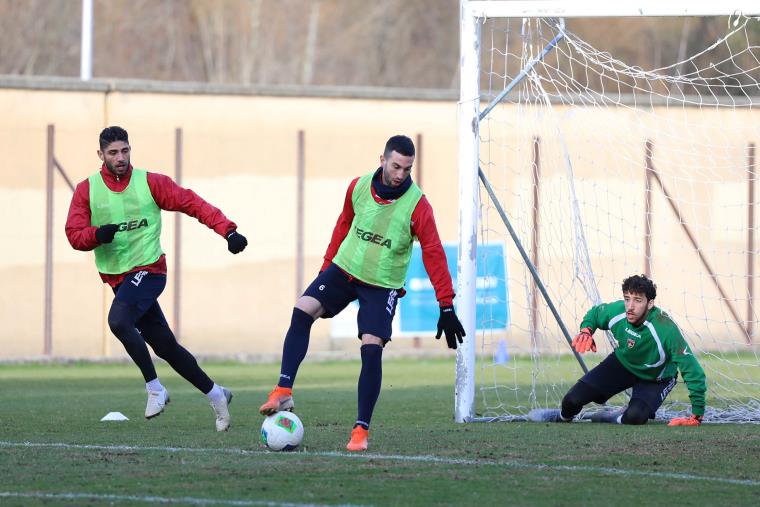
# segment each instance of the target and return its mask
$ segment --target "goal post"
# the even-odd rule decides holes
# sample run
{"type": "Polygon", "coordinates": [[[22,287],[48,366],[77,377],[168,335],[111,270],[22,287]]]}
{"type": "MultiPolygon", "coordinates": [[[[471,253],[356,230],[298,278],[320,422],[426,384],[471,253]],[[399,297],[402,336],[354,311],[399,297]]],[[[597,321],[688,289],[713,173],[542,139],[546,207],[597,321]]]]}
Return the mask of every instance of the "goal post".
{"type": "MultiPolygon", "coordinates": [[[[458,105],[459,239],[457,270],[457,310],[468,337],[456,353],[455,421],[523,420],[531,408],[558,407],[563,394],[581,375],[611,352],[615,341],[598,331],[595,336],[600,353],[580,358],[567,343],[587,310],[597,303],[621,299],[620,284],[627,275],[649,273],[659,288],[656,304],[671,314],[702,362],[708,378],[708,421],[760,422],[760,360],[754,323],[760,314],[754,300],[755,265],[754,222],[756,166],[755,145],[760,139],[760,24],[758,3],[738,0],[731,4],[685,1],[624,3],[592,1],[460,1],[460,96],[458,105]],[[715,38],[690,41],[651,69],[642,68],[589,43],[573,31],[573,21],[585,18],[623,19],[632,27],[647,17],[719,19],[708,27],[721,30],[715,38]],[[507,299],[483,303],[478,294],[479,245],[496,242],[505,245],[507,299]],[[509,318],[505,326],[491,320],[493,305],[507,305],[509,318]]],[[[682,385],[657,415],[666,418],[689,409],[682,385]]]]}

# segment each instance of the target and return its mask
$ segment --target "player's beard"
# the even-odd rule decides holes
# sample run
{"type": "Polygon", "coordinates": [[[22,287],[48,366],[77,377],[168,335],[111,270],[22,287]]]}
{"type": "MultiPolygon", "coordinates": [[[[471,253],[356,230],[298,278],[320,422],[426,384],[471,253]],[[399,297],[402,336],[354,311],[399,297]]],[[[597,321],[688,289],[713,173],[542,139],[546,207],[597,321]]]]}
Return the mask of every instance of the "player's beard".
{"type": "Polygon", "coordinates": [[[634,312],[630,313],[626,312],[626,316],[629,324],[633,325],[637,327],[642,323],[646,314],[646,309],[642,314],[638,315],[634,312]],[[632,321],[631,318],[632,318],[636,319],[632,321]]]}
{"type": "Polygon", "coordinates": [[[129,159],[126,159],[121,166],[117,166],[116,164],[105,161],[105,164],[108,170],[113,174],[120,177],[125,175],[129,169],[130,163],[129,159]]]}
{"type": "Polygon", "coordinates": [[[390,174],[387,174],[383,169],[381,179],[382,183],[387,186],[393,188],[397,188],[401,186],[406,180],[406,178],[401,179],[400,181],[396,181],[392,178],[390,174]]]}

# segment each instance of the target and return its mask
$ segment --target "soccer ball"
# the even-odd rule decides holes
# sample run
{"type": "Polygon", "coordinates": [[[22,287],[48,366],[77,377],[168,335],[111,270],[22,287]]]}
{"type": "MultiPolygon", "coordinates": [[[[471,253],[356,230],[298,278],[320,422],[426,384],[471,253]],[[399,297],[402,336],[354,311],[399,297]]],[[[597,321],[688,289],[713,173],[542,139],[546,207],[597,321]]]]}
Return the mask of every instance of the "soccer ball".
{"type": "Polygon", "coordinates": [[[291,451],[297,448],[303,440],[304,430],[301,420],[294,413],[287,411],[281,411],[265,418],[261,428],[261,441],[264,446],[273,451],[291,451]]]}

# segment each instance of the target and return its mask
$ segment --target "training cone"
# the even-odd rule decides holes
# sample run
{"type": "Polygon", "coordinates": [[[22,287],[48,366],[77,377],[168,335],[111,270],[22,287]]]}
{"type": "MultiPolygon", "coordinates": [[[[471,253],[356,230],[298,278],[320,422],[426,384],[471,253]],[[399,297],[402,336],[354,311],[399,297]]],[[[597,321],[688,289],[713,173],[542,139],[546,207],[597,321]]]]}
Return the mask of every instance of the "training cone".
{"type": "Polygon", "coordinates": [[[510,361],[510,356],[507,347],[507,342],[503,339],[499,341],[497,349],[495,354],[494,361],[497,364],[505,364],[510,361]]]}
{"type": "Polygon", "coordinates": [[[110,412],[104,416],[100,421],[127,421],[129,420],[125,415],[120,412],[110,412]]]}

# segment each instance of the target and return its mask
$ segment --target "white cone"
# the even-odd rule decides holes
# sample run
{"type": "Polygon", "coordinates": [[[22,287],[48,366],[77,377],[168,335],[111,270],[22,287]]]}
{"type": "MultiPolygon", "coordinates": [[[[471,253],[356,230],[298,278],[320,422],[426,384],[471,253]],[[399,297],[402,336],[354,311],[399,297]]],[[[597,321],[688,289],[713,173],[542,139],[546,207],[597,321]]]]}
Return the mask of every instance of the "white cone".
{"type": "Polygon", "coordinates": [[[498,345],[497,350],[495,354],[494,360],[495,364],[505,364],[509,362],[510,358],[509,352],[508,352],[506,340],[500,339],[498,345]]]}
{"type": "Polygon", "coordinates": [[[129,420],[125,415],[120,412],[110,412],[104,416],[100,421],[127,421],[129,420]]]}

